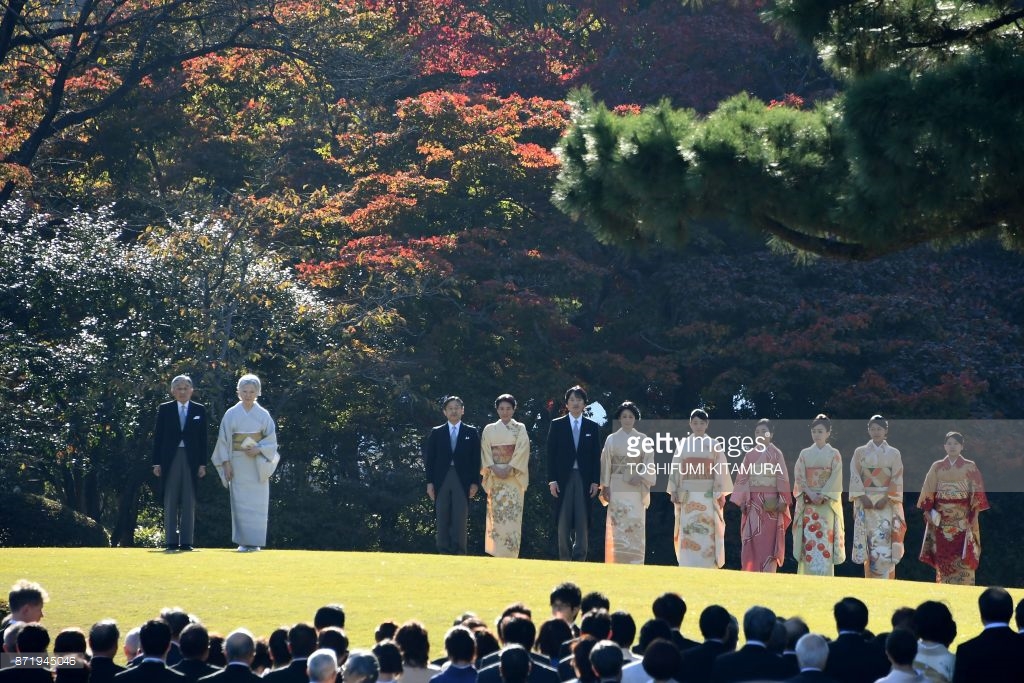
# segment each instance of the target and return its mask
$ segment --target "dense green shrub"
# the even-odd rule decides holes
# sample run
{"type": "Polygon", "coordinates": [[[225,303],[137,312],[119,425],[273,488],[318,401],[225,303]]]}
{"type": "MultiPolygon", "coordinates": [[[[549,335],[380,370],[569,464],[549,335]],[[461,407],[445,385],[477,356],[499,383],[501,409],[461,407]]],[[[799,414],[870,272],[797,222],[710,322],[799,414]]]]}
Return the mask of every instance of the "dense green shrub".
{"type": "Polygon", "coordinates": [[[0,495],[0,546],[25,547],[53,546],[60,547],[101,547],[110,545],[109,535],[96,521],[69,508],[56,501],[32,494],[10,493],[0,495]]]}

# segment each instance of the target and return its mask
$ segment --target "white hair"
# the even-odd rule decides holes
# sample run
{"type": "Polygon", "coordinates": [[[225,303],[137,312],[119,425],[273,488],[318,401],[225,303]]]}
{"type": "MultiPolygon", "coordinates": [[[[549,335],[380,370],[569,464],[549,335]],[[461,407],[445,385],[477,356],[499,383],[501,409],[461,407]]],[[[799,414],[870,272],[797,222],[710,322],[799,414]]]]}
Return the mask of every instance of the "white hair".
{"type": "Polygon", "coordinates": [[[310,680],[318,682],[328,680],[333,681],[337,673],[337,657],[334,651],[328,648],[322,648],[313,652],[307,659],[307,670],[310,680]]]}
{"type": "Polygon", "coordinates": [[[171,382],[172,389],[176,384],[182,383],[186,383],[189,387],[193,387],[193,382],[189,375],[181,374],[174,377],[171,382]]]}
{"type": "Polygon", "coordinates": [[[808,633],[801,637],[797,642],[795,649],[797,659],[801,668],[813,668],[824,671],[829,653],[828,643],[823,636],[812,633],[808,633]]]}
{"type": "Polygon", "coordinates": [[[250,385],[255,387],[257,396],[261,396],[261,380],[254,374],[249,373],[242,376],[238,381],[236,389],[241,390],[243,386],[250,385]]]}

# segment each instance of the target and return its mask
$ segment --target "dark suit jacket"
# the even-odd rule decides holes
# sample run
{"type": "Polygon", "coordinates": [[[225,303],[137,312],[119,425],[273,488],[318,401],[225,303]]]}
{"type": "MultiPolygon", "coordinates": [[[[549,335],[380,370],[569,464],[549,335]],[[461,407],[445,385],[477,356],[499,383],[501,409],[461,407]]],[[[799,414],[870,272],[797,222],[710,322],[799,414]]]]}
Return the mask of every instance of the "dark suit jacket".
{"type": "Polygon", "coordinates": [[[125,667],[115,664],[111,658],[105,657],[93,657],[90,662],[90,683],[109,683],[113,681],[115,675],[125,670],[125,667]]]}
{"type": "MultiPolygon", "coordinates": [[[[501,651],[497,651],[489,654],[478,661],[476,667],[479,673],[482,673],[484,669],[499,663],[501,651]]],[[[550,660],[542,654],[530,651],[528,653],[534,666],[539,665],[555,671],[550,660]]]]}
{"type": "MultiPolygon", "coordinates": [[[[248,666],[230,664],[223,669],[218,669],[213,673],[203,678],[198,679],[210,683],[261,683],[264,679],[255,674],[248,666]]],[[[308,683],[308,679],[303,672],[304,680],[308,683]]],[[[304,666],[302,671],[305,672],[304,666]]]]}
{"type": "Polygon", "coordinates": [[[185,675],[188,680],[192,682],[221,671],[220,667],[216,667],[196,659],[183,659],[171,668],[185,675]]]}
{"type": "Polygon", "coordinates": [[[115,683],[184,683],[186,679],[183,675],[166,667],[162,662],[144,661],[139,664],[120,673],[115,676],[115,683]]]}
{"type": "Polygon", "coordinates": [[[454,666],[449,667],[431,678],[431,683],[475,683],[477,679],[477,673],[476,669],[472,667],[458,668],[454,666]]]}
{"type": "Polygon", "coordinates": [[[700,645],[700,643],[687,638],[677,629],[673,629],[671,633],[672,642],[676,645],[680,652],[685,652],[685,651],[700,645]]]}
{"type": "Polygon", "coordinates": [[[307,659],[303,658],[300,660],[294,660],[285,668],[267,673],[261,680],[267,683],[310,683],[306,673],[307,665],[307,659]]]}
{"type": "Polygon", "coordinates": [[[184,431],[180,426],[177,401],[169,401],[158,406],[154,431],[154,440],[151,465],[161,465],[162,471],[161,479],[165,480],[179,443],[184,441],[190,472],[195,486],[199,467],[205,465],[207,457],[207,440],[208,428],[205,407],[193,401],[189,402],[184,431]]]}
{"type": "Polygon", "coordinates": [[[726,647],[722,642],[711,640],[706,641],[682,653],[682,663],[681,670],[676,678],[679,683],[712,683],[712,671],[714,662],[717,657],[727,652],[726,647]]]}
{"type": "Polygon", "coordinates": [[[479,487],[481,480],[481,447],[479,433],[476,428],[464,422],[460,424],[456,449],[452,452],[450,442],[450,424],[447,422],[432,429],[423,447],[423,455],[426,468],[427,482],[433,484],[435,491],[439,491],[449,468],[449,463],[454,460],[455,468],[463,490],[467,496],[471,485],[475,484],[479,487]]]}
{"type": "MultiPolygon", "coordinates": [[[[574,445],[570,416],[566,415],[555,419],[551,422],[547,439],[547,466],[548,482],[557,481],[560,490],[564,492],[568,480],[572,472],[574,462],[578,462],[580,476],[583,484],[585,499],[589,501],[589,487],[600,482],[600,456],[602,445],[600,441],[600,428],[597,423],[585,417],[581,418],[579,444],[578,448],[574,445]]],[[[563,499],[559,495],[558,502],[563,499]]]]}
{"type": "MultiPolygon", "coordinates": [[[[544,656],[530,653],[532,666],[528,675],[527,683],[560,683],[561,679],[557,671],[548,664],[543,662],[544,656]]],[[[479,670],[477,676],[477,683],[501,683],[499,664],[493,664],[479,670]]]]}
{"type": "Polygon", "coordinates": [[[884,652],[878,650],[877,646],[865,639],[863,635],[852,633],[843,633],[829,643],[829,654],[826,664],[825,673],[833,678],[839,683],[873,683],[879,678],[886,676],[890,670],[890,664],[884,652]]]}
{"type": "Polygon", "coordinates": [[[836,680],[821,671],[815,670],[810,670],[799,673],[791,678],[786,679],[785,683],[836,683],[836,680]]]}
{"type": "Polygon", "coordinates": [[[1007,627],[994,627],[983,631],[978,636],[960,644],[956,649],[953,683],[971,683],[975,681],[1020,681],[1024,676],[1024,637],[1007,627]]]}
{"type": "Polygon", "coordinates": [[[790,676],[781,658],[761,646],[748,644],[736,652],[723,654],[716,658],[712,671],[712,678],[715,683],[739,683],[743,681],[764,680],[781,681],[790,676]]]}
{"type": "Polygon", "coordinates": [[[45,668],[38,668],[8,667],[0,670],[0,682],[7,683],[53,683],[53,674],[45,668]]]}

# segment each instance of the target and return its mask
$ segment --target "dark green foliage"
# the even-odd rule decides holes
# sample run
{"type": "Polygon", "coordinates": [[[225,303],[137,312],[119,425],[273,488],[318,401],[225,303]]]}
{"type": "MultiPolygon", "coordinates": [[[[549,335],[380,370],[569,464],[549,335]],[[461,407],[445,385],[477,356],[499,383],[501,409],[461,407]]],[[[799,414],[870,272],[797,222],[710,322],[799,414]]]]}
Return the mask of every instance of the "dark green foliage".
{"type": "Polygon", "coordinates": [[[110,538],[106,531],[94,520],[56,501],[33,494],[15,493],[0,493],[0,546],[17,547],[40,547],[45,546],[68,547],[110,547],[110,538]]]}

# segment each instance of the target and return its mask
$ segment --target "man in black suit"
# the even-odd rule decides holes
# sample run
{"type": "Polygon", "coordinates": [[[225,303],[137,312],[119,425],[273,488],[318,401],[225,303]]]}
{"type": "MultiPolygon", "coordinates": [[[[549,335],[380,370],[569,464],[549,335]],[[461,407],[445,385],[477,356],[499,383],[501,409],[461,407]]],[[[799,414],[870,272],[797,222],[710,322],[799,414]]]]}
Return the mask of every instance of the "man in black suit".
{"type": "Polygon", "coordinates": [[[859,599],[852,597],[845,597],[834,605],[834,616],[838,633],[838,637],[829,644],[829,654],[825,672],[840,683],[872,683],[888,674],[889,670],[889,662],[883,650],[879,649],[877,644],[868,641],[865,631],[869,617],[867,606],[859,599]]]}
{"type": "Polygon", "coordinates": [[[160,405],[157,411],[152,458],[153,474],[162,480],[162,496],[165,514],[165,547],[169,550],[192,550],[194,537],[195,493],[198,479],[206,475],[205,461],[207,456],[207,426],[205,406],[190,400],[193,392],[193,383],[187,375],[179,375],[171,381],[171,394],[175,399],[160,405]]]}
{"type": "Polygon", "coordinates": [[[795,646],[795,650],[800,669],[800,673],[786,680],[786,683],[835,683],[834,679],[824,673],[829,654],[828,641],[821,635],[807,633],[800,637],[795,646]]]}
{"type": "Polygon", "coordinates": [[[206,663],[209,652],[209,635],[207,629],[201,623],[193,622],[184,627],[179,636],[179,644],[182,660],[171,666],[171,668],[185,675],[190,682],[209,676],[220,671],[220,667],[215,667],[206,663]]]}
{"type": "Polygon", "coordinates": [[[140,639],[143,655],[142,661],[137,665],[117,674],[115,678],[115,683],[184,683],[185,677],[181,674],[166,667],[165,659],[171,645],[171,629],[163,620],[155,619],[146,622],[140,629],[140,639]]]}
{"type": "Polygon", "coordinates": [[[255,640],[252,634],[245,629],[237,629],[228,635],[224,645],[227,664],[225,668],[205,677],[200,680],[210,683],[259,683],[264,680],[254,673],[250,667],[255,655],[255,640]]]}
{"type": "Polygon", "coordinates": [[[432,429],[425,443],[423,450],[427,481],[427,494],[435,504],[437,548],[441,554],[467,554],[467,535],[468,501],[476,496],[481,480],[481,450],[479,433],[475,427],[461,423],[465,405],[460,397],[450,396],[444,400],[443,411],[447,419],[446,423],[432,429]]]}
{"type": "Polygon", "coordinates": [[[687,609],[684,599],[678,594],[669,592],[661,595],[655,599],[652,605],[653,616],[668,623],[672,629],[672,641],[682,653],[700,644],[682,635],[681,628],[687,609]]]}
{"type": "MultiPolygon", "coordinates": [[[[506,649],[511,646],[519,646],[528,653],[532,662],[527,678],[528,683],[559,683],[560,679],[558,672],[550,665],[550,661],[540,654],[531,652],[536,638],[536,628],[532,621],[524,615],[511,615],[500,621],[499,632],[506,649]]],[[[501,651],[494,660],[478,670],[477,683],[502,683],[500,668],[501,651]]]]}
{"type": "MultiPolygon", "coordinates": [[[[14,650],[15,654],[45,654],[51,642],[48,632],[44,626],[37,622],[16,622],[8,625],[8,630],[13,630],[16,635],[16,642],[14,650]]],[[[43,664],[23,665],[17,665],[13,664],[0,670],[0,683],[53,683],[53,674],[43,664]]]]}
{"type": "Polygon", "coordinates": [[[732,651],[726,646],[726,641],[730,639],[732,626],[732,617],[724,607],[717,605],[710,605],[703,610],[700,616],[699,625],[704,642],[683,652],[681,668],[676,677],[679,683],[711,683],[713,664],[718,656],[732,651]]]}
{"type": "Polygon", "coordinates": [[[978,600],[979,610],[984,629],[978,636],[960,644],[956,651],[953,679],[953,683],[972,683],[976,681],[1002,681],[1021,680],[1024,670],[1024,637],[1009,628],[1009,621],[1013,613],[1013,601],[1009,593],[1002,587],[990,587],[983,592],[978,600]]]}
{"type": "Polygon", "coordinates": [[[89,647],[93,654],[90,663],[90,683],[111,683],[117,673],[125,670],[125,668],[114,663],[113,659],[117,653],[120,633],[116,623],[112,620],[104,620],[94,624],[90,629],[88,637],[89,647]]]}
{"type": "Polygon", "coordinates": [[[293,626],[288,632],[288,648],[292,656],[292,660],[287,667],[269,672],[263,678],[264,683],[310,683],[307,674],[307,660],[313,652],[317,650],[317,632],[310,624],[300,623],[293,626]]]}
{"type": "Polygon", "coordinates": [[[598,424],[582,415],[588,399],[585,390],[577,384],[565,393],[565,403],[570,414],[552,420],[547,439],[547,468],[550,494],[554,497],[559,560],[585,561],[588,549],[590,500],[597,496],[599,490],[601,445],[598,424]]]}
{"type": "Polygon", "coordinates": [[[723,654],[716,658],[712,668],[712,678],[715,683],[739,683],[743,681],[781,681],[789,677],[789,673],[780,657],[769,651],[766,644],[771,637],[776,623],[776,616],[772,610],[759,606],[753,606],[744,614],[743,627],[746,644],[736,652],[723,654]]]}

